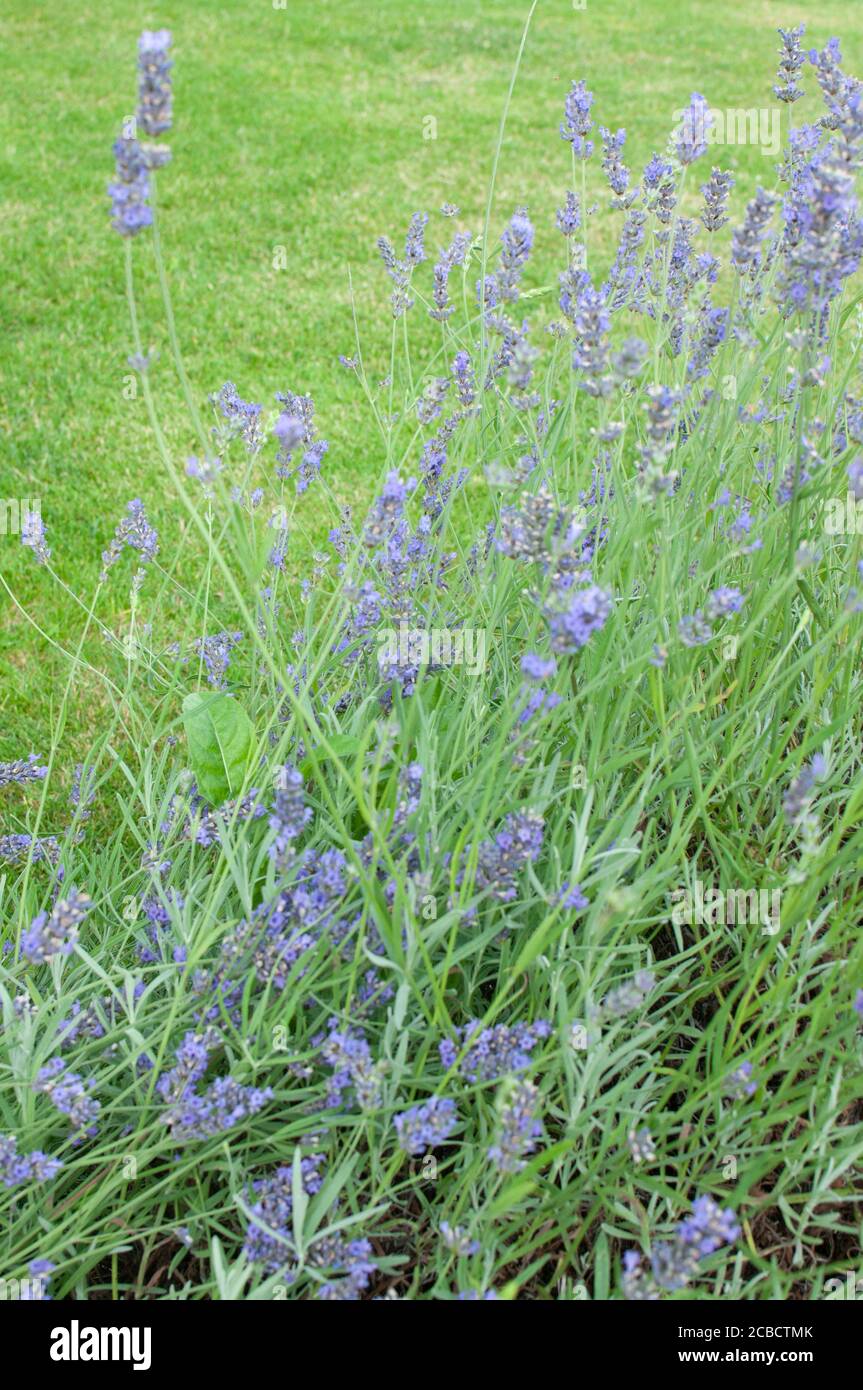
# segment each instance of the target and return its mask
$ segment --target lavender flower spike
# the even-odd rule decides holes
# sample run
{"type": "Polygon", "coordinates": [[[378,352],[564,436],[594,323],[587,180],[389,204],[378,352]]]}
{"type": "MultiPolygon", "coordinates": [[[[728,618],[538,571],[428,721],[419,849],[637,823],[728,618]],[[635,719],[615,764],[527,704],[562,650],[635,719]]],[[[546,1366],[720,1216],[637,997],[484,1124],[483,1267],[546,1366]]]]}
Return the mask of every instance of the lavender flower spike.
{"type": "Polygon", "coordinates": [[[676,152],[681,164],[688,165],[707,152],[708,132],[713,123],[713,115],[704,97],[696,92],[691,95],[689,107],[684,111],[681,123],[676,133],[676,152]]]}
{"type": "Polygon", "coordinates": [[[48,773],[48,768],[39,764],[39,760],[36,754],[31,753],[28,758],[0,764],[0,787],[14,783],[21,784],[44,779],[48,773]]]}
{"type": "Polygon", "coordinates": [[[561,137],[572,145],[576,157],[587,160],[592,155],[594,147],[592,140],[586,139],[594,124],[590,114],[591,107],[595,99],[594,94],[587,89],[585,83],[581,80],[572,82],[572,87],[565,100],[564,109],[565,118],[560,127],[561,137]]]}
{"type": "Polygon", "coordinates": [[[458,1118],[454,1101],[432,1095],[427,1102],[394,1116],[393,1121],[400,1148],[410,1155],[418,1155],[445,1142],[456,1126],[458,1118]]]}
{"type": "Polygon", "coordinates": [[[46,565],[52,553],[45,540],[45,528],[39,512],[30,510],[24,513],[21,519],[21,543],[32,550],[37,562],[46,565]]]}
{"type": "Polygon", "coordinates": [[[88,895],[72,889],[66,898],[56,903],[50,914],[42,912],[35,917],[30,927],[23,935],[21,944],[22,954],[32,963],[43,963],[57,953],[65,955],[71,954],[78,936],[78,927],[90,910],[90,900],[88,895]]]}
{"type": "Polygon", "coordinates": [[[172,91],[170,73],[174,63],[167,57],[171,42],[171,32],[164,29],[157,31],[143,31],[140,37],[138,47],[139,97],[137,120],[144,133],[150,137],[162,135],[172,127],[172,91]]]}

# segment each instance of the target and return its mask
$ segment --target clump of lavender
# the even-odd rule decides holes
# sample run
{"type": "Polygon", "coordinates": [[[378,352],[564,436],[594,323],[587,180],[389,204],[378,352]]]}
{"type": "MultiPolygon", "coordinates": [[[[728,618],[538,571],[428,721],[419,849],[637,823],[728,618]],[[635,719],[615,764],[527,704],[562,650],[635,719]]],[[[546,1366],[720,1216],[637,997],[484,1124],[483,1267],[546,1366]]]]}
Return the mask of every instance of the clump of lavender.
{"type": "Polygon", "coordinates": [[[603,628],[613,609],[612,598],[598,585],[591,585],[586,588],[557,596],[545,610],[545,616],[548,622],[551,646],[555,653],[566,655],[575,653],[585,646],[593,634],[603,628]]]}
{"type": "MultiPolygon", "coordinates": [[[[261,419],[263,407],[260,403],[246,401],[240,396],[236,386],[232,381],[226,381],[218,392],[210,395],[210,402],[219,413],[224,424],[214,427],[213,433],[219,445],[226,443],[235,435],[242,438],[249,453],[253,455],[260,451],[264,438],[261,419]]],[[[209,472],[219,471],[214,460],[207,460],[206,465],[209,472]]]]}
{"type": "Polygon", "coordinates": [[[787,30],[781,28],[777,30],[782,40],[777,78],[777,83],[773,87],[774,95],[781,101],[789,104],[794,102],[804,95],[804,89],[797,84],[797,77],[805,61],[806,56],[801,47],[800,42],[806,27],[802,24],[793,29],[787,30]]]}
{"type": "Polygon", "coordinates": [[[330,1034],[321,1049],[321,1060],[334,1071],[328,1083],[327,1104],[334,1108],[345,1108],[345,1098],[352,1089],[361,1110],[374,1110],[380,1105],[382,1097],[382,1068],[373,1058],[369,1044],[361,1030],[355,1028],[339,1032],[333,1019],[330,1025],[330,1034]]]}
{"type": "Polygon", "coordinates": [[[41,1151],[35,1150],[27,1154],[18,1153],[18,1140],[16,1135],[0,1135],[0,1180],[8,1189],[30,1181],[43,1182],[52,1180],[63,1166],[62,1161],[48,1156],[41,1151]]]}
{"type": "Polygon", "coordinates": [[[49,913],[42,911],[33,920],[28,930],[21,937],[21,951],[25,958],[35,964],[44,963],[56,954],[71,955],[77,940],[79,927],[92,907],[88,894],[72,889],[65,898],[57,902],[49,913]]]}
{"type": "Polygon", "coordinates": [[[109,571],[117,561],[126,545],[137,552],[142,558],[133,578],[133,588],[140,588],[147,564],[155,560],[159,550],[158,534],[148,521],[143,503],[137,498],[127,504],[127,514],[119,523],[108,549],[102,553],[103,567],[100,576],[100,582],[105,582],[109,571]]]}
{"type": "MultiPolygon", "coordinates": [[[[534,811],[512,813],[508,816],[492,840],[480,843],[475,883],[480,891],[488,891],[492,898],[500,902],[512,902],[517,895],[516,877],[523,868],[538,857],[542,846],[544,819],[534,811]]],[[[456,881],[461,882],[461,873],[456,881]]]]}
{"type": "Polygon", "coordinates": [[[302,495],[320,475],[323,459],[329,448],[328,441],[317,437],[314,420],[315,406],[311,397],[299,395],[289,391],[284,393],[276,393],[276,400],[282,405],[283,410],[273,429],[280,445],[277,460],[276,476],[281,479],[294,479],[296,492],[302,495]],[[294,465],[293,460],[295,452],[302,444],[303,450],[299,464],[294,465]]]}
{"type": "Polygon", "coordinates": [[[721,1209],[712,1198],[705,1196],[695,1199],[691,1216],[679,1224],[671,1243],[660,1243],[653,1248],[649,1272],[642,1268],[642,1258],[639,1252],[632,1250],[625,1252],[623,1263],[623,1290],[626,1299],[657,1301],[664,1291],[675,1292],[684,1288],[698,1275],[702,1262],[722,1246],[737,1241],[741,1230],[731,1208],[721,1209]]]}
{"type": "Polygon", "coordinates": [[[463,408],[468,409],[473,405],[476,395],[476,375],[469,355],[465,350],[460,350],[453,360],[451,371],[460,403],[463,408]]]}
{"type": "Polygon", "coordinates": [[[228,689],[226,677],[233,649],[242,641],[244,635],[242,631],[224,632],[196,639],[194,644],[196,652],[206,671],[206,677],[210,686],[219,691],[224,691],[228,689]]]}
{"type": "Polygon", "coordinates": [[[455,1102],[451,1099],[432,1095],[427,1102],[395,1115],[393,1119],[399,1147],[410,1155],[419,1155],[446,1142],[459,1123],[455,1102]]]}
{"type": "Polygon", "coordinates": [[[538,1118],[538,1088],[530,1081],[522,1079],[513,1083],[505,1095],[500,1108],[498,1137],[488,1151],[488,1157],[501,1172],[509,1174],[520,1171],[525,1165],[526,1157],[536,1149],[536,1140],[542,1133],[542,1126],[538,1118]]]}
{"type": "MultiPolygon", "coordinates": [[[[269,1272],[281,1271],[295,1260],[294,1236],[292,1219],[294,1200],[293,1166],[280,1166],[271,1176],[253,1181],[252,1186],[256,1199],[250,1209],[252,1220],[247,1230],[244,1247],[246,1258],[261,1265],[269,1272]]],[[[321,1189],[323,1179],[320,1170],[325,1155],[317,1153],[300,1158],[300,1179],[302,1189],[306,1196],[312,1196],[321,1189]]]]}
{"type": "Polygon", "coordinates": [[[587,160],[592,155],[594,147],[593,142],[586,138],[594,126],[590,111],[595,99],[594,94],[588,90],[583,80],[573,82],[564,104],[564,120],[560,127],[560,132],[563,139],[572,145],[575,157],[587,160]]]}
{"type": "Polygon", "coordinates": [[[20,533],[21,543],[32,551],[37,563],[46,565],[51,555],[51,549],[47,546],[45,528],[41,515],[38,511],[29,510],[22,515],[20,533]]]}
{"type": "Polygon", "coordinates": [[[175,1141],[188,1142],[212,1137],[235,1127],[258,1112],[273,1096],[272,1088],[256,1088],[243,1085],[230,1076],[218,1077],[202,1094],[187,1094],[165,1113],[163,1120],[175,1141]]]}
{"type": "Polygon", "coordinates": [[[744,598],[740,591],[736,588],[725,586],[712,591],[709,596],[706,607],[708,619],[713,620],[726,618],[740,611],[744,604],[744,598]]]}
{"type": "Polygon", "coordinates": [[[90,1092],[95,1084],[91,1078],[86,1084],[81,1076],[67,1069],[67,1063],[62,1058],[54,1057],[40,1069],[33,1084],[33,1090],[46,1095],[57,1110],[68,1117],[72,1135],[77,1143],[84,1135],[93,1136],[97,1131],[96,1121],[101,1108],[100,1102],[91,1096],[90,1092]]]}
{"type": "Polygon", "coordinates": [[[29,856],[35,864],[41,862],[56,865],[61,851],[56,836],[33,837],[25,833],[0,836],[0,861],[16,864],[29,856]]]}
{"type": "Polygon", "coordinates": [[[541,1040],[551,1036],[552,1027],[546,1020],[537,1020],[531,1024],[521,1023],[511,1026],[501,1024],[485,1029],[479,1020],[474,1019],[463,1027],[455,1030],[458,1043],[448,1038],[439,1043],[439,1052],[442,1063],[448,1069],[456,1064],[459,1052],[465,1051],[458,1069],[462,1077],[473,1083],[494,1082],[508,1074],[526,1070],[531,1064],[533,1050],[541,1040]]]}
{"type": "Polygon", "coordinates": [[[27,758],[4,763],[0,762],[0,788],[14,783],[21,784],[43,780],[48,774],[48,767],[40,764],[39,759],[35,753],[31,753],[27,758]]]}

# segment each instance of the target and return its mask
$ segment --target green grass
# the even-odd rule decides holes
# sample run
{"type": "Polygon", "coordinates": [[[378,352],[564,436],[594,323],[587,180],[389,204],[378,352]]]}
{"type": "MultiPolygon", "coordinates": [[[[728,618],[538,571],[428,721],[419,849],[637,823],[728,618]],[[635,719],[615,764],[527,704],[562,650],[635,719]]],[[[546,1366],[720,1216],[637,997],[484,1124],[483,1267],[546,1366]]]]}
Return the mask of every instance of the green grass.
{"type": "MultiPolygon", "coordinates": [[[[103,550],[129,497],[144,498],[158,527],[176,503],[148,427],[143,401],[124,399],[129,341],[120,240],[109,230],[105,185],[112,172],[111,145],[121,120],[135,108],[133,47],[141,27],[164,25],[174,30],[177,95],[172,165],[161,180],[162,232],[181,342],[198,399],[231,377],[247,399],[266,401],[284,388],[312,393],[331,449],[325,466],[335,492],[346,503],[365,499],[382,458],[353,381],[336,360],[353,349],[350,274],[369,377],[388,371],[387,280],[373,248],[379,233],[401,238],[411,212],[453,200],[462,210],[460,225],[480,229],[503,99],[528,6],[520,0],[379,0],[290,0],[286,10],[234,0],[217,8],[190,0],[161,6],[64,4],[40,11],[22,0],[9,0],[0,19],[0,80],[4,358],[0,410],[0,497],[40,497],[58,571],[75,592],[92,594],[103,550]],[[272,269],[276,246],[286,247],[287,270],[272,269]],[[425,117],[436,120],[436,140],[423,139],[425,117]]],[[[628,128],[627,158],[635,170],[667,140],[673,114],[696,88],[718,109],[773,106],[775,26],[807,21],[813,44],[839,33],[850,70],[863,66],[863,12],[842,4],[758,3],[742,6],[643,0],[635,8],[593,0],[578,11],[566,0],[540,0],[515,91],[498,175],[493,234],[519,201],[540,210],[531,285],[555,283],[561,246],[550,216],[569,180],[568,151],[556,133],[570,80],[583,75],[596,92],[598,120],[628,128]]],[[[7,756],[45,742],[63,669],[52,644],[74,645],[81,612],[26,565],[15,537],[0,537],[0,570],[43,632],[36,631],[0,591],[0,748],[7,756]]],[[[178,461],[195,450],[161,324],[149,243],[139,250],[144,340],[162,354],[155,378],[169,444],[178,461]]],[[[773,185],[773,163],[752,146],[718,147],[717,160],[737,174],[736,208],[755,179],[773,185]]],[[[102,599],[104,620],[118,632],[128,626],[128,595],[116,583],[102,599]]],[[[75,703],[69,738],[92,728],[99,698],[87,684],[75,703]]],[[[609,258],[618,219],[602,215],[593,231],[600,255],[609,258]]],[[[430,334],[413,323],[410,327],[420,359],[430,334]]],[[[430,249],[449,229],[433,216],[430,249]]],[[[795,120],[815,111],[814,98],[795,109],[795,120]]]]}

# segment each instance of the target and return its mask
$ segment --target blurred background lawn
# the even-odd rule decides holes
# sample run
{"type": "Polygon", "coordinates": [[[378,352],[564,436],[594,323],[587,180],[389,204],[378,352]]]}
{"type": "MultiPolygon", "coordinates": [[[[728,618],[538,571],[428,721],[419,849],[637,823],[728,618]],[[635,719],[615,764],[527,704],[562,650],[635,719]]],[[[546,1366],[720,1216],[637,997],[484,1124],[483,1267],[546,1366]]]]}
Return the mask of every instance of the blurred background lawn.
{"type": "MultiPolygon", "coordinates": [[[[353,351],[349,268],[370,376],[387,370],[390,337],[389,284],[374,248],[381,232],[400,242],[414,209],[431,212],[426,246],[433,254],[453,230],[436,212],[448,200],[462,209],[457,225],[480,230],[500,115],[529,3],[525,0],[287,0],[283,10],[268,0],[166,0],[158,8],[115,0],[62,0],[36,9],[31,0],[5,0],[0,21],[0,155],[3,337],[0,388],[0,497],[39,497],[56,567],[70,587],[90,598],[104,548],[128,499],[141,496],[161,532],[166,556],[180,519],[147,425],[144,403],[123,397],[130,348],[120,238],[110,230],[105,186],[113,170],[111,143],[136,101],[135,45],[142,27],[174,31],[175,126],[169,138],[174,161],[159,179],[162,237],[189,374],[200,399],[230,377],[245,397],[271,404],[275,390],[309,392],[316,400],[321,433],[331,441],[324,468],[340,501],[361,502],[380,463],[379,445],[355,380],[337,361],[353,351]],[[287,269],[273,269],[275,247],[286,248],[287,269]]],[[[554,284],[563,246],[552,217],[569,182],[570,156],[557,131],[571,79],[582,76],[595,92],[597,122],[628,129],[625,158],[635,171],[667,141],[674,114],[697,88],[715,109],[775,107],[776,27],[807,22],[806,45],[840,36],[847,70],[863,69],[863,4],[646,0],[539,0],[512,106],[498,181],[494,235],[517,203],[527,203],[538,230],[529,285],[554,284]]],[[[73,648],[84,616],[31,561],[15,536],[0,536],[0,571],[42,629],[40,636],[0,590],[0,757],[45,750],[64,666],[51,641],[73,648]]],[[[170,443],[180,465],[196,444],[174,379],[156,291],[150,240],[145,232],[135,245],[146,341],[162,354],[152,374],[170,443]]],[[[776,161],[754,144],[714,147],[712,161],[735,173],[737,211],[760,182],[773,186],[776,161]]],[[[120,632],[129,601],[127,578],[118,576],[105,600],[103,619],[120,632]]],[[[84,686],[68,733],[73,741],[99,713],[84,686]]],[[[815,81],[804,73],[808,97],[793,110],[795,125],[820,114],[815,81]]],[[[591,235],[606,235],[609,258],[619,219],[597,217],[591,235]]],[[[607,202],[595,158],[592,168],[596,201],[607,202]]],[[[424,343],[416,308],[410,332],[424,343]]]]}

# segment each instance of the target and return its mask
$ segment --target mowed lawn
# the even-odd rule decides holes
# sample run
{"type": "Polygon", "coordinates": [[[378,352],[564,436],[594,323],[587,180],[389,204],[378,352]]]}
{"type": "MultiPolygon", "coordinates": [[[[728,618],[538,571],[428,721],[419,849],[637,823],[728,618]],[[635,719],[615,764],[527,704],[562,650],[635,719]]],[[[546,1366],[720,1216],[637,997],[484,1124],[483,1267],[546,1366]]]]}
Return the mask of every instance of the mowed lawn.
{"type": "MultiPolygon", "coordinates": [[[[0,498],[39,498],[56,568],[66,583],[89,603],[105,546],[128,499],[141,496],[159,529],[167,559],[179,533],[179,511],[153,445],[142,400],[127,398],[129,338],[120,239],[110,230],[105,186],[112,172],[111,142],[136,103],[136,38],[143,27],[169,27],[175,36],[173,162],[160,178],[161,229],[188,371],[200,400],[230,377],[245,397],[270,403],[277,389],[312,393],[330,450],[324,465],[338,499],[361,504],[382,460],[356,381],[337,361],[353,349],[351,284],[370,376],[386,373],[390,344],[389,284],[374,248],[381,232],[401,242],[409,216],[420,207],[432,213],[426,241],[432,253],[453,231],[436,210],[447,200],[461,208],[458,225],[480,230],[501,111],[528,7],[523,0],[292,0],[281,10],[267,0],[168,0],[157,8],[108,0],[34,7],[31,0],[5,0],[0,20],[2,385],[0,396],[0,498]]],[[[555,285],[562,244],[549,215],[570,181],[570,158],[557,130],[568,84],[581,76],[596,93],[597,122],[628,129],[626,158],[637,174],[652,151],[664,149],[675,113],[697,88],[716,109],[772,108],[777,26],[807,22],[807,44],[840,35],[847,69],[863,69],[863,5],[649,0],[630,5],[613,0],[539,0],[511,108],[497,185],[494,234],[518,202],[537,210],[536,253],[525,284],[555,285]]],[[[53,644],[74,650],[85,617],[9,535],[0,537],[0,568],[20,607],[0,588],[0,758],[46,748],[66,663],[53,644]]],[[[156,288],[150,236],[145,232],[135,246],[146,341],[161,355],[152,373],[168,439],[180,464],[196,445],[174,376],[156,288]]],[[[776,159],[752,144],[715,148],[713,161],[734,172],[736,211],[759,183],[774,186],[776,159]]],[[[99,715],[86,676],[77,686],[65,735],[70,759],[99,715]]],[[[99,612],[107,625],[121,628],[129,603],[128,579],[114,575],[99,612]]],[[[609,260],[620,218],[594,217],[595,265],[609,260]]],[[[417,306],[408,327],[419,359],[433,340],[431,326],[417,306]]],[[[794,112],[795,124],[821,114],[813,75],[804,74],[808,97],[794,112]]],[[[606,206],[596,157],[590,169],[596,201],[606,206]]],[[[709,173],[709,156],[695,169],[694,186],[709,173]]]]}

